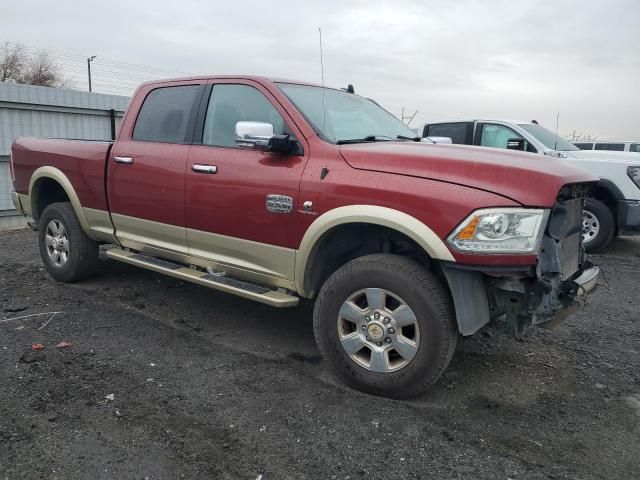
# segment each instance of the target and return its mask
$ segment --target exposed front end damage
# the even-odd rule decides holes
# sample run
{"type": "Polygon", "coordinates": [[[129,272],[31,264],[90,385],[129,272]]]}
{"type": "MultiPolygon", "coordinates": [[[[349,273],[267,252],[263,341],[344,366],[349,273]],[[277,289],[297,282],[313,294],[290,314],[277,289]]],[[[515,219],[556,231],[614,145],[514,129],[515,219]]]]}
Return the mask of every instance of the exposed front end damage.
{"type": "Polygon", "coordinates": [[[527,267],[508,272],[477,271],[456,265],[445,265],[443,269],[453,296],[460,333],[464,335],[472,334],[491,320],[505,315],[507,332],[518,339],[529,326],[555,327],[564,320],[577,312],[586,299],[587,294],[595,289],[600,275],[600,269],[587,260],[581,241],[581,228],[584,187],[572,186],[562,190],[548,220],[536,266],[527,267]]]}

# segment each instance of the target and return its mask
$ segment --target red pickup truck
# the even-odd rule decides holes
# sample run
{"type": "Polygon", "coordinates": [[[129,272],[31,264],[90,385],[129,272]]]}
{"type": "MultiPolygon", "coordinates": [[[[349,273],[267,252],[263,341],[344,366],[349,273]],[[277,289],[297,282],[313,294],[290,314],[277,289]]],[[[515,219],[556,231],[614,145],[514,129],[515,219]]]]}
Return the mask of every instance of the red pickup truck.
{"type": "Polygon", "coordinates": [[[296,306],[300,298],[314,299],[314,329],[320,351],[340,376],[358,389],[394,397],[408,397],[425,390],[438,379],[450,361],[459,335],[470,335],[500,316],[507,330],[518,337],[529,325],[550,325],[573,313],[584,296],[597,285],[599,270],[587,261],[581,242],[582,203],[597,178],[553,160],[525,153],[426,143],[375,102],[346,91],[297,82],[243,76],[193,78],[145,83],[136,90],[115,143],[49,139],[17,138],[12,148],[16,208],[33,218],[44,264],[53,278],[66,283],[79,280],[99,270],[98,244],[111,244],[106,257],[278,307],[296,306]]]}

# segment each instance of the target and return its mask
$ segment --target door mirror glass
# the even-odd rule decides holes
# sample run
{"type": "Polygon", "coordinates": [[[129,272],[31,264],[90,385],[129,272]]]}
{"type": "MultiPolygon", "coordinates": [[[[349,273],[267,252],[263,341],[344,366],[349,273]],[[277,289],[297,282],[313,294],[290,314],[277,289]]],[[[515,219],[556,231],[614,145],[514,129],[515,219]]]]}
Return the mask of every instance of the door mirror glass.
{"type": "Polygon", "coordinates": [[[510,150],[526,151],[525,150],[525,140],[522,138],[508,138],[506,148],[510,150]]]}
{"type": "Polygon", "coordinates": [[[235,142],[238,147],[253,149],[266,150],[268,149],[270,139],[274,136],[274,129],[273,125],[269,123],[248,121],[240,121],[236,123],[235,130],[235,142]]]}

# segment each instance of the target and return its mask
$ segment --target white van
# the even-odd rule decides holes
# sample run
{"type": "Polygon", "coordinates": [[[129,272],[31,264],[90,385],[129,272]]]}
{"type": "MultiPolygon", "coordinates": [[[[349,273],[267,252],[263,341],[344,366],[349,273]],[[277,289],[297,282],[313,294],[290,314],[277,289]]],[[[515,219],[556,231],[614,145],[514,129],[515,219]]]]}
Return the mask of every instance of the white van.
{"type": "Polygon", "coordinates": [[[599,150],[614,151],[627,152],[640,153],[640,141],[574,141],[572,144],[582,150],[599,150]]]}

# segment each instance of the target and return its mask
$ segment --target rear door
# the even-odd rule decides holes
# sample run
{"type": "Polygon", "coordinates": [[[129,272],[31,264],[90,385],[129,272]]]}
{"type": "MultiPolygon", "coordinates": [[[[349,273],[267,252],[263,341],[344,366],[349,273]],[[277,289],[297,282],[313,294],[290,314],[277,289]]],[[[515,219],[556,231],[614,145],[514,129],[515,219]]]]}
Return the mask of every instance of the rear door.
{"type": "Polygon", "coordinates": [[[186,177],[186,215],[187,235],[190,256],[213,262],[226,270],[256,280],[278,284],[278,280],[293,278],[296,242],[296,225],[299,207],[299,192],[302,173],[308,157],[308,151],[302,135],[284,109],[265,87],[253,81],[216,80],[212,83],[210,97],[203,100],[204,118],[199,119],[196,134],[202,145],[194,145],[189,155],[186,177]],[[270,123],[275,134],[290,134],[300,141],[301,151],[287,155],[239,148],[235,140],[235,128],[238,121],[270,123]],[[278,208],[273,208],[274,198],[278,208]]]}
{"type": "Polygon", "coordinates": [[[423,137],[446,137],[451,138],[453,144],[464,144],[471,145],[473,142],[473,122],[452,122],[450,123],[429,124],[425,126],[423,137]]]}
{"type": "MultiPolygon", "coordinates": [[[[205,86],[192,82],[158,87],[147,86],[135,96],[144,98],[136,119],[126,118],[121,134],[112,151],[108,169],[108,197],[117,239],[125,246],[170,257],[187,253],[184,203],[186,166],[198,105],[205,86]]],[[[132,111],[136,111],[136,105],[132,104],[132,111]]]]}

